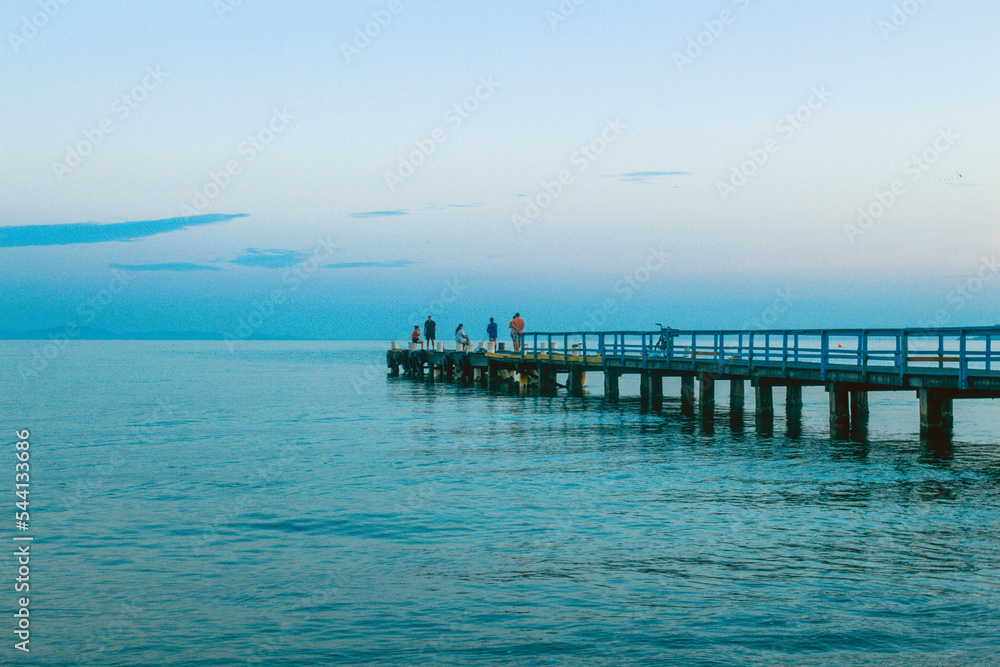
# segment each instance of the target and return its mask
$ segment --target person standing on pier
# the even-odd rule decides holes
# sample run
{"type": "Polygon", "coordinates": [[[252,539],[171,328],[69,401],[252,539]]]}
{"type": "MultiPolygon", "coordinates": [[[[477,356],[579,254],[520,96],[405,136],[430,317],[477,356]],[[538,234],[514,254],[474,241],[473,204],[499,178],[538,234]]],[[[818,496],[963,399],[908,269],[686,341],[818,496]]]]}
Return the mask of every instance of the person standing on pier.
{"type": "Polygon", "coordinates": [[[519,353],[521,342],[521,336],[525,327],[525,321],[521,318],[519,313],[515,313],[514,317],[510,323],[509,326],[513,343],[514,351],[519,353]]]}
{"type": "Polygon", "coordinates": [[[434,349],[436,333],[436,324],[429,314],[424,326],[424,335],[427,345],[427,349],[432,350],[434,349]]]}
{"type": "Polygon", "coordinates": [[[496,343],[498,335],[498,326],[491,316],[489,323],[487,327],[488,340],[491,342],[496,343]]]}

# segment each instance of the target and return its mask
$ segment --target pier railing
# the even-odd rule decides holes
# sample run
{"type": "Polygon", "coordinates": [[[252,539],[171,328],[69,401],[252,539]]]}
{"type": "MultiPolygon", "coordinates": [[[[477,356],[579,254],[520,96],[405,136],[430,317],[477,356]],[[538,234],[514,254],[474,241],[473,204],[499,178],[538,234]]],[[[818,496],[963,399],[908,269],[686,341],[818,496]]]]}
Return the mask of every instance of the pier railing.
{"type": "Polygon", "coordinates": [[[897,329],[813,329],[742,331],[720,330],[681,330],[578,332],[530,332],[522,334],[521,361],[553,360],[568,363],[606,363],[617,358],[623,366],[626,359],[639,360],[645,369],[651,360],[664,360],[672,364],[690,362],[692,368],[704,368],[704,361],[714,361],[721,373],[726,365],[794,367],[818,366],[825,381],[827,369],[838,367],[892,369],[902,377],[912,370],[947,369],[959,376],[960,386],[966,389],[969,372],[1000,373],[1000,350],[995,342],[1000,336],[1000,326],[975,328],[897,329]]]}

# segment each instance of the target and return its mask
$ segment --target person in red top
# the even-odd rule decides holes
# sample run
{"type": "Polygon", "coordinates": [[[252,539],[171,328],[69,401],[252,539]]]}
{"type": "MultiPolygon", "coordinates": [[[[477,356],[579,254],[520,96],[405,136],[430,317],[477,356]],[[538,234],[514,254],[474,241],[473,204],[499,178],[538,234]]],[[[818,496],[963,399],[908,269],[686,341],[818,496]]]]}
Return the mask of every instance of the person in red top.
{"type": "Polygon", "coordinates": [[[421,332],[419,325],[416,325],[412,333],[411,338],[411,342],[415,344],[420,344],[421,348],[423,348],[424,344],[420,337],[421,332]]]}
{"type": "Polygon", "coordinates": [[[515,313],[514,317],[510,323],[509,326],[513,343],[514,351],[518,352],[520,351],[521,337],[525,327],[525,321],[521,318],[519,313],[515,313]]]}

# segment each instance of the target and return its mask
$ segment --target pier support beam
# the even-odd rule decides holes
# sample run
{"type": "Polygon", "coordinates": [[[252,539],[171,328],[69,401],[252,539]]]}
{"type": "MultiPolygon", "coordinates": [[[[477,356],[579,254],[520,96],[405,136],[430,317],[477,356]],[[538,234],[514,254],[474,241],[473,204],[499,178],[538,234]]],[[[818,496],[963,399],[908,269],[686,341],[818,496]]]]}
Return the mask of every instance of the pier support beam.
{"type": "Polygon", "coordinates": [[[755,386],[755,406],[757,417],[766,416],[773,416],[773,386],[759,381],[755,386]]]}
{"type": "Polygon", "coordinates": [[[586,384],[586,370],[582,367],[570,367],[567,385],[569,392],[573,395],[582,395],[584,392],[586,384]]]}
{"type": "Polygon", "coordinates": [[[694,389],[694,376],[681,376],[681,410],[684,415],[694,415],[695,392],[694,389]]]}
{"type": "Polygon", "coordinates": [[[918,394],[920,405],[920,428],[922,434],[947,432],[953,427],[953,400],[950,396],[946,396],[938,389],[919,389],[918,394]]]}
{"type": "Polygon", "coordinates": [[[703,374],[699,376],[699,407],[703,416],[710,416],[714,413],[715,399],[714,387],[715,383],[715,379],[712,375],[703,374]]]}
{"type": "Polygon", "coordinates": [[[640,374],[640,396],[643,407],[648,407],[652,406],[653,409],[662,409],[663,387],[663,377],[661,373],[650,371],[645,371],[640,374]]]}
{"type": "Polygon", "coordinates": [[[605,397],[609,399],[619,399],[619,382],[620,374],[609,369],[604,371],[604,389],[605,397]]]}
{"type": "Polygon", "coordinates": [[[868,396],[868,391],[850,391],[850,400],[851,422],[861,422],[867,419],[869,415],[868,396]]]}
{"type": "Polygon", "coordinates": [[[754,386],[755,392],[755,422],[757,433],[763,437],[771,437],[773,433],[774,410],[773,405],[773,385],[756,378],[754,386]]]}
{"type": "Polygon", "coordinates": [[[654,401],[663,399],[663,376],[659,373],[650,373],[648,380],[650,388],[650,396],[654,401]]]}
{"type": "Polygon", "coordinates": [[[849,431],[850,423],[850,410],[849,391],[834,383],[828,387],[830,410],[830,422],[831,428],[838,436],[844,431],[849,431]]]}
{"type": "Polygon", "coordinates": [[[743,413],[745,404],[745,380],[735,378],[730,380],[730,409],[731,413],[743,413]]]}
{"type": "Polygon", "coordinates": [[[786,418],[801,419],[803,403],[802,394],[802,387],[799,385],[786,386],[786,418]]]}
{"type": "Polygon", "coordinates": [[[537,373],[540,391],[545,394],[555,394],[558,388],[556,371],[551,367],[547,367],[539,366],[537,373]]]}

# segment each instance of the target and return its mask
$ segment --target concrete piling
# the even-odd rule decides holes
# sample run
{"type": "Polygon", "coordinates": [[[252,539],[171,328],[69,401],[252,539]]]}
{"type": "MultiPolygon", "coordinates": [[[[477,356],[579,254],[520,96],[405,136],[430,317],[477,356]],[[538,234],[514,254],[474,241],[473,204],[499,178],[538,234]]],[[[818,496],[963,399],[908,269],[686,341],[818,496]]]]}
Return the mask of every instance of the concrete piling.
{"type": "Polygon", "coordinates": [[[686,375],[681,377],[681,410],[684,415],[694,415],[695,399],[695,379],[693,375],[686,375]]]}
{"type": "Polygon", "coordinates": [[[920,405],[920,428],[922,433],[931,434],[949,431],[953,425],[953,399],[942,391],[938,389],[918,389],[918,394],[920,405]]]}

